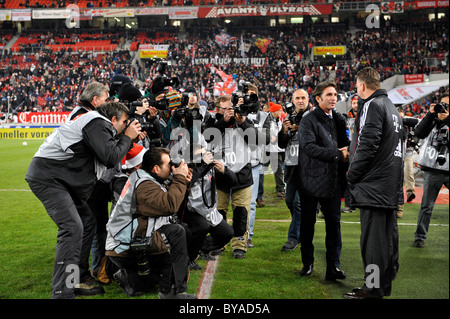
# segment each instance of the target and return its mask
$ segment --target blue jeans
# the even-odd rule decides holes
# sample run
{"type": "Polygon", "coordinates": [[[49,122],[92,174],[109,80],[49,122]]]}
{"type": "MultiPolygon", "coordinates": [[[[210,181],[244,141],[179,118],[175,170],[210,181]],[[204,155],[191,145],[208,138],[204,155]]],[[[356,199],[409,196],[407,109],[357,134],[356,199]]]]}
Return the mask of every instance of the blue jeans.
{"type": "Polygon", "coordinates": [[[428,230],[434,206],[440,190],[443,184],[449,189],[449,177],[448,172],[439,172],[423,170],[423,175],[424,173],[423,191],[421,206],[418,217],[417,228],[415,234],[415,239],[425,240],[427,237],[428,230]]]}
{"type": "Polygon", "coordinates": [[[259,180],[258,185],[259,183],[258,191],[257,200],[261,200],[263,199],[264,189],[264,174],[265,166],[261,165],[260,164],[260,169],[259,180]]]}
{"type": "Polygon", "coordinates": [[[285,199],[286,204],[291,214],[291,221],[288,232],[288,240],[299,242],[300,236],[301,211],[300,198],[298,192],[297,187],[291,184],[287,184],[286,188],[285,199]]]}
{"type": "Polygon", "coordinates": [[[251,187],[251,200],[250,204],[249,223],[249,239],[252,239],[253,235],[254,235],[253,230],[255,221],[256,211],[256,202],[258,195],[259,190],[260,170],[261,165],[257,165],[253,167],[252,166],[252,171],[253,183],[251,187]]]}

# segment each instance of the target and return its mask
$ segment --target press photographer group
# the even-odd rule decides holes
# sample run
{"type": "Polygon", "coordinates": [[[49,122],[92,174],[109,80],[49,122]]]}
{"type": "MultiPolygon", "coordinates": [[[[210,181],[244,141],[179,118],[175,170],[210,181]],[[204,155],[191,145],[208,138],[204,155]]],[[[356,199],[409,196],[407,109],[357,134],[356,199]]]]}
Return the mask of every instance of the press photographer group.
{"type": "Polygon", "coordinates": [[[278,198],[285,200],[292,217],[287,241],[282,250],[293,250],[300,246],[303,266],[300,276],[311,276],[314,271],[314,229],[318,208],[323,212],[326,225],[326,281],[346,280],[340,261],[342,246],[340,226],[341,200],[348,197],[348,207],[361,210],[361,253],[367,278],[372,278],[371,266],[378,268],[376,285],[365,283],[342,297],[350,299],[377,299],[390,296],[392,283],[398,271],[398,243],[397,214],[403,195],[403,171],[406,146],[420,148],[420,164],[424,172],[424,195],[415,237],[415,247],[424,247],[433,206],[442,183],[448,187],[448,101],[448,95],[442,95],[440,103],[431,106],[430,111],[422,120],[410,121],[402,117],[380,86],[380,74],[371,67],[362,68],[356,75],[356,118],[351,122],[348,115],[337,112],[337,85],[331,81],[320,82],[310,94],[302,89],[294,90],[290,102],[261,104],[255,84],[243,81],[232,94],[219,96],[210,104],[200,101],[194,87],[182,87],[166,61],[159,61],[156,73],[148,87],[140,88],[126,75],[116,74],[107,87],[95,81],[87,85],[69,119],[49,136],[32,159],[26,177],[31,190],[42,203],[59,229],[52,286],[52,298],[74,298],[79,295],[104,294],[104,289],[93,278],[105,284],[115,280],[127,296],[139,296],[157,287],[159,299],[196,299],[198,295],[188,293],[188,272],[201,269],[196,259],[215,260],[229,244],[234,259],[244,259],[248,249],[254,246],[252,239],[256,208],[264,205],[258,196],[264,175],[259,172],[269,165],[274,173],[278,198]],[[67,265],[76,265],[77,278],[67,272],[67,265]],[[231,224],[227,214],[230,204],[233,211],[231,224]],[[92,252],[92,265],[88,260],[92,252]]]}

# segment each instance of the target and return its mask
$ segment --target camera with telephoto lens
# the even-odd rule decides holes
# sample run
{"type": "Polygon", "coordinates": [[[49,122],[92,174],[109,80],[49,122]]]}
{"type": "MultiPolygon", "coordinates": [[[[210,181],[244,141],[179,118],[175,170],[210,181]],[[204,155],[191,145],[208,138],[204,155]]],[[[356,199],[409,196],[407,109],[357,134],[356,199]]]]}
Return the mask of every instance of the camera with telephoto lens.
{"type": "Polygon", "coordinates": [[[231,100],[233,107],[234,112],[242,115],[246,116],[251,113],[255,113],[259,110],[258,95],[254,93],[248,94],[248,87],[250,84],[250,82],[244,82],[240,88],[240,90],[232,93],[231,100]],[[244,103],[239,106],[237,105],[240,98],[243,98],[244,103]]]}
{"type": "Polygon", "coordinates": [[[169,78],[166,74],[168,63],[167,61],[160,61],[156,69],[159,74],[153,79],[151,85],[147,90],[155,96],[151,98],[150,97],[149,102],[150,106],[154,107],[159,110],[168,110],[169,106],[169,101],[168,103],[167,97],[157,101],[155,100],[157,94],[168,92],[169,87],[176,88],[179,86],[179,79],[176,77],[169,78]]]}
{"type": "Polygon", "coordinates": [[[448,109],[448,104],[444,103],[445,102],[441,102],[437,104],[434,107],[435,114],[436,113],[443,113],[448,112],[449,108],[448,109]]]}
{"type": "Polygon", "coordinates": [[[432,144],[438,152],[438,155],[436,160],[439,165],[444,165],[446,161],[446,159],[448,152],[449,132],[449,128],[441,128],[438,132],[436,137],[432,144]]]}
{"type": "Polygon", "coordinates": [[[138,269],[138,274],[142,276],[150,274],[150,267],[147,252],[152,243],[151,237],[147,237],[143,235],[136,235],[133,239],[130,245],[130,248],[132,252],[136,257],[138,269]]]}

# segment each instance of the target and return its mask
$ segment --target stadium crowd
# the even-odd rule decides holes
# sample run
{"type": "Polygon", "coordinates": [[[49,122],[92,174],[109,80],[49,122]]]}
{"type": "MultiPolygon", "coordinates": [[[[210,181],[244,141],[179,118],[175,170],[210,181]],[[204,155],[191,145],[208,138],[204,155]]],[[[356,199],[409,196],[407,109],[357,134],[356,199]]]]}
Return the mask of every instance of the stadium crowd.
{"type": "MultiPolygon", "coordinates": [[[[232,63],[216,66],[238,82],[242,80],[255,83],[259,90],[262,103],[275,102],[284,103],[295,89],[305,88],[310,94],[318,81],[329,78],[330,69],[335,71],[335,80],[341,93],[355,91],[355,73],[365,66],[372,66],[378,70],[383,80],[396,74],[414,74],[438,72],[448,73],[448,30],[444,24],[428,23],[411,24],[397,23],[387,28],[358,30],[353,38],[345,25],[324,25],[310,27],[284,26],[263,30],[258,29],[256,34],[250,30],[242,34],[243,40],[251,43],[256,36],[272,40],[265,53],[252,44],[246,56],[265,58],[263,67],[232,63]],[[334,65],[328,66],[310,60],[311,50],[314,45],[346,45],[347,52],[343,60],[334,65]],[[432,66],[427,66],[425,58],[433,58],[440,62],[432,66]],[[336,28],[341,28],[341,32],[335,33],[336,28]]],[[[20,37],[30,40],[23,42],[16,54],[4,49],[0,62],[0,94],[1,112],[6,112],[8,95],[14,111],[69,111],[83,88],[94,79],[107,85],[114,73],[121,73],[147,85],[155,73],[155,67],[148,64],[131,66],[132,52],[126,49],[120,51],[101,53],[74,52],[70,50],[54,52],[47,47],[54,43],[74,43],[91,39],[103,40],[108,39],[116,42],[139,41],[143,34],[147,40],[156,33],[151,30],[140,33],[134,30],[123,32],[120,37],[116,33],[105,31],[98,35],[83,31],[28,32],[20,37]],[[38,49],[38,54],[30,54],[38,49]]],[[[205,100],[212,99],[214,85],[222,79],[216,74],[211,73],[211,64],[192,64],[192,54],[197,58],[241,58],[240,32],[231,27],[229,34],[237,39],[227,46],[220,47],[213,38],[221,31],[215,27],[204,28],[192,28],[188,30],[189,36],[183,40],[170,41],[168,60],[172,62],[169,72],[178,75],[184,87],[194,87],[205,100]],[[195,43],[195,54],[192,50],[195,43]]],[[[170,35],[176,34],[171,30],[170,35]]]]}

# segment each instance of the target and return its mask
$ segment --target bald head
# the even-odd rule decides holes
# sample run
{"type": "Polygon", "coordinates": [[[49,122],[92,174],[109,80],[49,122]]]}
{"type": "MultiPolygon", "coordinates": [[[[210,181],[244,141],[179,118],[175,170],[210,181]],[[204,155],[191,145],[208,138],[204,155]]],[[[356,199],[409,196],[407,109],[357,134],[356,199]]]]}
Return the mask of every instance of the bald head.
{"type": "Polygon", "coordinates": [[[293,104],[294,102],[296,112],[305,111],[309,103],[309,97],[307,92],[303,89],[298,89],[293,93],[292,100],[293,104]]]}

